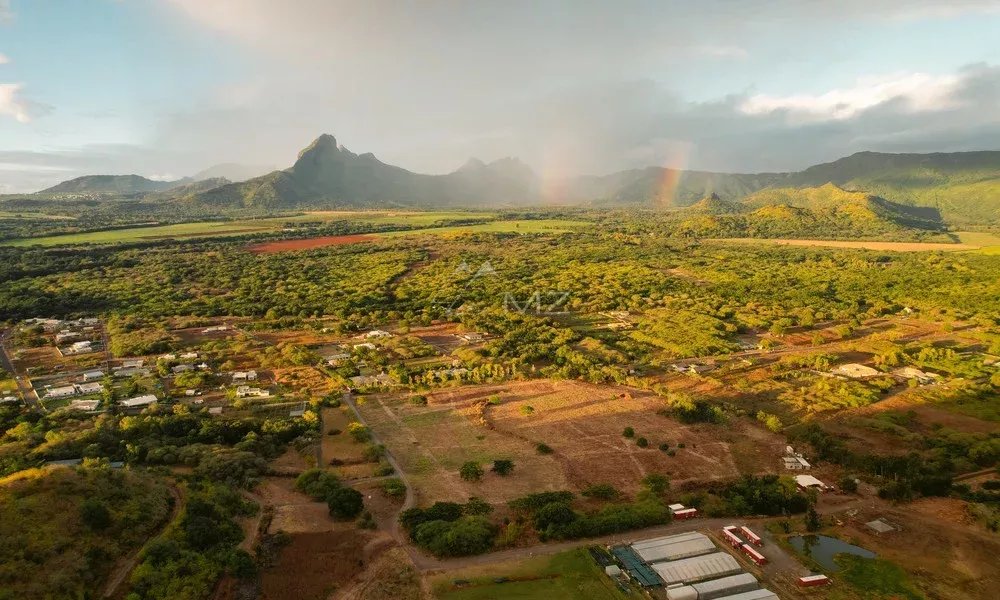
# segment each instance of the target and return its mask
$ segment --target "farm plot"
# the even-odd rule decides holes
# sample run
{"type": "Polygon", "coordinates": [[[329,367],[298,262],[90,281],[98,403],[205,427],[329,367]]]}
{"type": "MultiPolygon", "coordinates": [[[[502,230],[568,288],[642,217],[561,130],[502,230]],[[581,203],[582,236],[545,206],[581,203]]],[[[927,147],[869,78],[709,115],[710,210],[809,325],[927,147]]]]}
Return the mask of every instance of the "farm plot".
{"type": "Polygon", "coordinates": [[[665,403],[654,395],[618,387],[559,381],[535,381],[492,386],[468,386],[429,393],[427,406],[413,405],[403,397],[388,395],[371,397],[361,406],[367,421],[394,453],[419,492],[421,503],[439,500],[462,501],[475,495],[497,504],[535,491],[567,489],[581,490],[592,484],[609,483],[627,492],[638,491],[641,478],[650,473],[665,473],[674,481],[725,479],[745,471],[762,472],[773,470],[774,457],[780,455],[781,438],[755,429],[754,444],[746,446],[746,429],[754,427],[738,421],[725,428],[708,425],[684,425],[657,412],[665,403]],[[465,482],[457,474],[465,461],[479,461],[488,470],[482,482],[465,482]],[[514,461],[514,474],[502,478],[488,471],[490,464],[499,458],[514,461]],[[626,426],[635,429],[634,439],[622,436],[626,426]],[[553,451],[542,455],[537,448],[542,443],[553,451]],[[648,438],[646,449],[637,444],[638,437],[648,438]],[[737,462],[733,451],[742,453],[737,462]]]}

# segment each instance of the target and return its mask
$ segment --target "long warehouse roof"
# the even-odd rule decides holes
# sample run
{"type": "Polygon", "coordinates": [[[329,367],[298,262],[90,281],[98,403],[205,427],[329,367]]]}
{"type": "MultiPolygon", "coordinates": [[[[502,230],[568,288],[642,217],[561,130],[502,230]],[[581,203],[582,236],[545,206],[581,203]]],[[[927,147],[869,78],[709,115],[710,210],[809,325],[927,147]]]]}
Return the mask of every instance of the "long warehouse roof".
{"type": "Polygon", "coordinates": [[[780,600],[779,596],[767,589],[758,589],[760,590],[755,590],[718,598],[715,600],[780,600]]]}
{"type": "Polygon", "coordinates": [[[691,583],[725,576],[740,573],[742,569],[739,563],[729,554],[722,552],[721,552],[672,561],[655,563],[650,565],[664,581],[668,585],[675,583],[691,583]]]}
{"type": "Polygon", "coordinates": [[[649,540],[632,546],[633,550],[646,562],[651,563],[667,560],[676,560],[708,553],[716,551],[716,545],[706,536],[699,533],[694,533],[649,540]]]}

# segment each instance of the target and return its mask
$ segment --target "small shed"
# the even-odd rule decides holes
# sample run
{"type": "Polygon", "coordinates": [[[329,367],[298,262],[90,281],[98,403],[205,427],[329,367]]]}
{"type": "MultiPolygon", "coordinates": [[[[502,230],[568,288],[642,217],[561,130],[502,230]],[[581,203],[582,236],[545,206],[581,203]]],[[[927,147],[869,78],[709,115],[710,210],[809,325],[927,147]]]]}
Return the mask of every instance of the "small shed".
{"type": "Polygon", "coordinates": [[[869,522],[865,523],[866,527],[878,535],[895,531],[898,529],[893,525],[881,518],[878,518],[869,522]]]}

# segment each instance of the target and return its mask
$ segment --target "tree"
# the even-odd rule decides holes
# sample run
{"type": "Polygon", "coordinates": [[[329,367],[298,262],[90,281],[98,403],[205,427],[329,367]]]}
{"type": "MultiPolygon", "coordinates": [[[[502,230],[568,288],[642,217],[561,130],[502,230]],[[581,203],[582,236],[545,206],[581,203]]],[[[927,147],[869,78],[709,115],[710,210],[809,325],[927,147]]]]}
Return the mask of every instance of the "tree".
{"type": "Polygon", "coordinates": [[[648,447],[649,443],[646,437],[639,437],[636,441],[637,446],[641,448],[645,448],[648,447]]]}
{"type": "Polygon", "coordinates": [[[513,471],[514,467],[513,461],[504,459],[494,460],[493,466],[491,470],[501,476],[507,476],[513,471]]]}
{"type": "Polygon", "coordinates": [[[820,518],[814,507],[810,505],[804,520],[807,531],[812,532],[818,531],[821,527],[821,523],[820,518]]]}
{"type": "Polygon", "coordinates": [[[480,481],[484,474],[483,468],[476,462],[472,461],[468,461],[461,466],[459,473],[462,479],[468,481],[480,481]]]}
{"type": "Polygon", "coordinates": [[[635,432],[633,428],[629,426],[624,428],[622,435],[627,438],[633,438],[635,434],[635,432]]]}
{"type": "Polygon", "coordinates": [[[82,523],[90,529],[96,531],[105,529],[110,526],[112,521],[110,512],[104,504],[97,500],[92,498],[87,498],[81,505],[80,511],[82,523]]]}
{"type": "Polygon", "coordinates": [[[858,490],[858,484],[856,478],[848,475],[840,479],[839,484],[840,489],[845,492],[850,493],[856,493],[858,490]]]}
{"type": "Polygon", "coordinates": [[[642,480],[643,485],[652,493],[658,495],[664,495],[670,488],[669,479],[664,475],[656,473],[651,473],[642,480]]]}
{"type": "Polygon", "coordinates": [[[363,495],[356,490],[346,487],[340,487],[330,492],[327,498],[327,502],[330,514],[336,518],[349,519],[357,517],[361,512],[363,508],[363,495]]]}

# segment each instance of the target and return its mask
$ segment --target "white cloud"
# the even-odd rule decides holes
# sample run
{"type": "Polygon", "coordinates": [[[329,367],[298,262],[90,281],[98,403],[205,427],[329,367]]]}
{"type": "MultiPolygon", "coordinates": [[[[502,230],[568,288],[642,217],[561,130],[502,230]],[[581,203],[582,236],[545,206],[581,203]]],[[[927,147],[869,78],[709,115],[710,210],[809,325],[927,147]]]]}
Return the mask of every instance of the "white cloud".
{"type": "Polygon", "coordinates": [[[962,75],[948,75],[936,76],[923,73],[911,73],[886,76],[860,78],[853,87],[835,89],[819,94],[796,94],[783,96],[760,94],[749,96],[740,106],[740,110],[749,115],[759,115],[782,111],[786,113],[790,120],[800,121],[819,120],[840,120],[852,118],[862,112],[888,102],[898,102],[904,111],[915,112],[938,111],[956,107],[958,102],[956,95],[962,81],[962,75]]]}
{"type": "Polygon", "coordinates": [[[749,57],[749,52],[745,48],[735,45],[728,45],[705,44],[701,45],[696,45],[690,48],[693,54],[715,58],[736,59],[742,60],[749,57]]]}
{"type": "Polygon", "coordinates": [[[20,93],[22,86],[21,84],[0,84],[0,116],[7,116],[12,117],[20,122],[25,123],[31,121],[31,103],[23,98],[20,93]]]}
{"type": "Polygon", "coordinates": [[[9,57],[8,57],[2,53],[0,53],[0,65],[7,64],[11,63],[10,62],[10,61],[9,57]]]}

